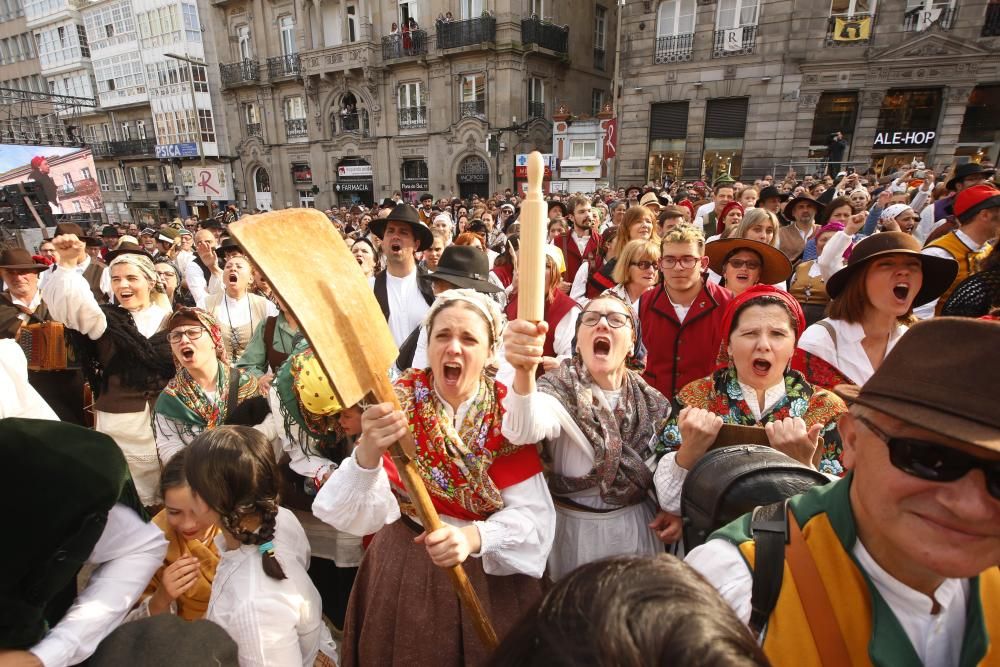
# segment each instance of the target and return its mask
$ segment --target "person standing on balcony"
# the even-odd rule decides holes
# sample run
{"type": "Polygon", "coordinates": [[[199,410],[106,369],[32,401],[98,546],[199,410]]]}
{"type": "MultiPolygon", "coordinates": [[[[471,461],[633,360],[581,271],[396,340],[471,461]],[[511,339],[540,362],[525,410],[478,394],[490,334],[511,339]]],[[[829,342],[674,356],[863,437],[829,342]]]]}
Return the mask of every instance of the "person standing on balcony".
{"type": "Polygon", "coordinates": [[[847,143],[841,131],[839,130],[831,134],[828,144],[828,168],[827,173],[833,177],[840,172],[845,152],[847,147],[847,143]]]}

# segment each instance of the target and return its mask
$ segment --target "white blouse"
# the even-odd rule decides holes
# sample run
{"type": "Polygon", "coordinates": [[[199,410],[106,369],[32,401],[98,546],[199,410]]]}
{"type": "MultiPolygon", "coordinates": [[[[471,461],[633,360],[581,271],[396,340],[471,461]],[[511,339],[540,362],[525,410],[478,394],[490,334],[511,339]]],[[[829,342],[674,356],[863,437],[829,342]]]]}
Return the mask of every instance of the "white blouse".
{"type": "Polygon", "coordinates": [[[320,596],[307,573],[310,557],[310,548],[303,529],[293,514],[285,508],[279,508],[273,542],[277,558],[287,578],[283,580],[273,579],[264,572],[258,546],[244,545],[228,551],[222,534],[215,539],[221,555],[213,583],[206,619],[217,623],[237,642],[240,667],[304,666],[311,667],[320,651],[331,656],[336,654],[332,640],[322,618],[322,605],[320,596]]]}
{"type": "MultiPolygon", "coordinates": [[[[828,323],[834,330],[837,336],[836,344],[824,327],[817,323],[808,327],[798,341],[798,347],[821,358],[835,367],[860,387],[874,374],[874,369],[861,343],[865,336],[864,330],[861,324],[826,318],[822,321],[828,323]]],[[[897,325],[891,334],[886,349],[886,356],[891,351],[900,338],[909,329],[903,325],[897,325]]]]}

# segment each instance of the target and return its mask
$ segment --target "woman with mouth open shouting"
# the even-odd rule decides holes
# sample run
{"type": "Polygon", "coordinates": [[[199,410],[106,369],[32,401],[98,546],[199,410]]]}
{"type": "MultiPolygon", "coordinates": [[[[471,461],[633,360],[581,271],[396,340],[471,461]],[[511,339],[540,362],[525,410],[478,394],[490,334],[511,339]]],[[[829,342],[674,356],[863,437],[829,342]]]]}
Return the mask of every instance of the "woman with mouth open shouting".
{"type": "Polygon", "coordinates": [[[209,295],[206,299],[205,310],[213,317],[220,327],[227,357],[232,360],[238,360],[250,343],[251,339],[259,324],[269,317],[277,317],[279,312],[274,303],[263,297],[248,292],[254,278],[250,260],[240,254],[228,258],[222,272],[223,293],[209,295]]]}
{"type": "Polygon", "coordinates": [[[439,295],[426,316],[429,370],[409,368],[395,384],[403,410],[395,412],[389,402],[370,407],[362,414],[362,433],[354,450],[320,488],[312,507],[314,514],[337,529],[355,535],[375,534],[357,574],[344,628],[343,665],[434,664],[483,664],[489,657],[452,588],[445,568],[462,563],[500,639],[541,595],[540,581],[554,536],[555,514],[535,447],[514,445],[501,433],[506,387],[485,377],[483,370],[499,345],[504,317],[490,297],[470,290],[449,290],[439,295]],[[408,428],[414,435],[418,471],[445,526],[428,534],[418,523],[415,512],[387,450],[408,428]]]}
{"type": "Polygon", "coordinates": [[[164,334],[159,332],[171,309],[151,258],[140,248],[122,248],[109,254],[109,269],[115,304],[98,305],[85,279],[73,269],[86,258],[84,242],[74,235],[59,235],[53,241],[58,257],[58,269],[47,279],[42,289],[43,298],[53,319],[81,335],[73,336],[78,357],[95,397],[95,429],[113,438],[123,452],[143,505],[150,507],[157,505],[160,469],[151,421],[151,405],[174,372],[168,343],[164,334]]]}
{"type": "Polygon", "coordinates": [[[783,288],[792,273],[791,263],[782,252],[770,244],[745,238],[731,237],[706,243],[705,253],[709,258],[709,268],[721,277],[720,285],[732,292],[737,297],[758,283],[783,288]]]}
{"type": "Polygon", "coordinates": [[[664,548],[652,526],[658,508],[652,498],[653,474],[645,463],[654,454],[650,446],[657,423],[669,416],[670,402],[626,365],[642,341],[637,333],[637,318],[629,304],[616,295],[605,293],[590,301],[578,319],[574,355],[536,381],[535,369],[542,360],[542,343],[548,326],[517,319],[509,324],[504,343],[507,361],[515,370],[512,389],[504,401],[503,434],[513,443],[543,442],[545,455],[550,464],[549,487],[556,501],[556,538],[548,563],[550,577],[556,581],[580,565],[617,554],[655,554],[664,548]]]}

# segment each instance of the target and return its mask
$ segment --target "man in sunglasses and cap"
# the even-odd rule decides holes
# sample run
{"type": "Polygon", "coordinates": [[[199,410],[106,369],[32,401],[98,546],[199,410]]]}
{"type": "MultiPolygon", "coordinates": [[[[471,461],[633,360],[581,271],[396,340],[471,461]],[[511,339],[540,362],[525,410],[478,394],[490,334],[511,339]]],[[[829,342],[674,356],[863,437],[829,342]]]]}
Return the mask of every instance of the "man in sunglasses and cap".
{"type": "MultiPolygon", "coordinates": [[[[761,508],[721,529],[704,545],[692,551],[686,560],[713,583],[742,619],[763,632],[763,649],[774,664],[821,665],[993,665],[1000,654],[1000,441],[1000,377],[991,361],[1000,347],[1000,324],[963,318],[939,318],[912,326],[864,386],[842,385],[834,389],[851,407],[839,424],[848,476],[789,500],[787,515],[781,505],[768,526],[760,521],[769,508],[761,508]],[[778,535],[778,551],[766,556],[764,532],[778,535]],[[768,602],[765,589],[777,593],[768,602]]],[[[802,423],[787,423],[782,427],[804,431],[802,423]]]]}

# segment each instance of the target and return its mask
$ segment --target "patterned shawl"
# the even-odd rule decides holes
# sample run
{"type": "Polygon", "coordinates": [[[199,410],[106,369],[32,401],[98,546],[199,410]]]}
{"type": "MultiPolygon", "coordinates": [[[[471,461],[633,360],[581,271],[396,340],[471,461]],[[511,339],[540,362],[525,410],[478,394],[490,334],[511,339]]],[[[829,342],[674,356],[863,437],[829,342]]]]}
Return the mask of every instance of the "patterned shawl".
{"type": "Polygon", "coordinates": [[[247,371],[241,369],[235,374],[231,373],[231,368],[219,360],[217,376],[217,390],[214,399],[209,398],[202,388],[185,368],[181,368],[163,391],[156,402],[155,411],[174,421],[206,430],[225,424],[228,414],[228,400],[232,376],[238,383],[237,405],[261,394],[257,378],[247,371]]]}
{"type": "Polygon", "coordinates": [[[649,446],[657,424],[670,414],[670,403],[657,390],[651,387],[634,371],[626,370],[619,401],[613,412],[595,397],[593,380],[578,354],[560,364],[558,370],[543,375],[538,381],[538,390],[554,397],[565,407],[593,448],[595,460],[594,469],[582,477],[574,478],[553,474],[549,474],[549,485],[554,494],[564,495],[598,486],[602,500],[611,505],[628,506],[641,502],[653,486],[653,474],[644,462],[653,453],[649,446]]]}

